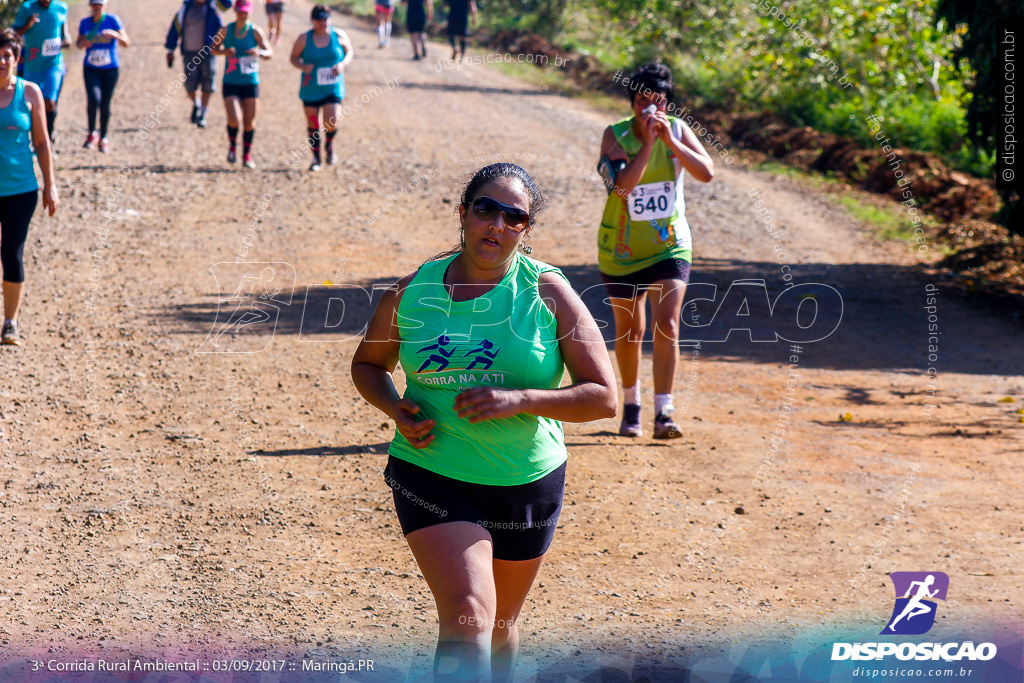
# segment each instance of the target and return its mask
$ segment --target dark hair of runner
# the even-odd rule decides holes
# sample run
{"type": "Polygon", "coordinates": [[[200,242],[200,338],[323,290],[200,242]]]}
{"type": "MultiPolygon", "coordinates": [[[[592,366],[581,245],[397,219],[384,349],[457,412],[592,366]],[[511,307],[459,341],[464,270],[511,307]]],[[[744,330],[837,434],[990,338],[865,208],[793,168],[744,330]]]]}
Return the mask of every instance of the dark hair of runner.
{"type": "Polygon", "coordinates": [[[524,169],[517,165],[505,162],[499,162],[479,169],[470,180],[464,189],[460,204],[468,210],[478,194],[482,186],[498,178],[518,179],[527,190],[530,198],[529,223],[531,227],[535,223],[537,215],[547,207],[547,201],[543,194],[534,181],[524,169]]]}
{"type": "Polygon", "coordinates": [[[637,94],[664,93],[669,103],[673,102],[674,93],[674,82],[672,73],[668,66],[661,63],[651,63],[639,67],[629,79],[626,89],[631,103],[635,101],[637,94]]]}
{"type": "Polygon", "coordinates": [[[313,20],[330,17],[330,9],[327,5],[321,4],[317,4],[312,8],[310,16],[312,21],[313,20]]]}
{"type": "MultiPolygon", "coordinates": [[[[12,29],[7,28],[0,31],[0,49],[7,48],[11,48],[13,52],[16,61],[20,56],[23,44],[22,37],[12,29]]],[[[14,69],[17,65],[12,65],[11,68],[14,69]]]]}
{"type": "MultiPolygon", "coordinates": [[[[519,180],[525,188],[530,198],[529,221],[530,226],[534,225],[537,217],[547,206],[548,202],[543,193],[532,178],[524,169],[517,165],[505,162],[500,162],[483,167],[476,171],[463,190],[460,204],[468,210],[484,185],[499,178],[506,178],[519,180]]],[[[430,258],[427,262],[438,260],[461,252],[464,245],[462,232],[460,228],[460,242],[458,246],[440,253],[430,258]]]]}

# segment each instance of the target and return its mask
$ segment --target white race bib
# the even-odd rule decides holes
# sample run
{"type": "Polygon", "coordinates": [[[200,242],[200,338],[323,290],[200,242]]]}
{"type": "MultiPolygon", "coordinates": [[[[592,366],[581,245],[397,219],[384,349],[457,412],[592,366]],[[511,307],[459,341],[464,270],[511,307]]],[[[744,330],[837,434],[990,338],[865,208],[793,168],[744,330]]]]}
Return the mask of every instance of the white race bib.
{"type": "Polygon", "coordinates": [[[666,181],[639,185],[630,193],[627,204],[631,221],[649,221],[671,217],[675,210],[676,192],[674,183],[666,181]]]}
{"type": "Polygon", "coordinates": [[[336,74],[333,67],[322,67],[317,70],[317,85],[322,86],[337,84],[340,74],[336,74]]]}
{"type": "Polygon", "coordinates": [[[259,72],[259,57],[249,55],[247,56],[243,56],[238,58],[239,69],[241,73],[247,75],[254,74],[259,72]]]}
{"type": "Polygon", "coordinates": [[[60,54],[61,50],[62,41],[60,37],[45,40],[42,45],[41,52],[42,56],[49,57],[60,54]]]}
{"type": "Polygon", "coordinates": [[[87,63],[93,67],[105,67],[112,64],[112,56],[111,51],[104,49],[98,49],[89,52],[87,58],[87,63]]]}

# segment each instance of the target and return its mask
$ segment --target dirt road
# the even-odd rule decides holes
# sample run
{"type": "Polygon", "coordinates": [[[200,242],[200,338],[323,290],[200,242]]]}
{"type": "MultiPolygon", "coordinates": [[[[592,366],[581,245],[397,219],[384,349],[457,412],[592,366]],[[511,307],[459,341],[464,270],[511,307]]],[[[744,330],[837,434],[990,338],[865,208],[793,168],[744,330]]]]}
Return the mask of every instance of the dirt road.
{"type": "MultiPolygon", "coordinates": [[[[305,28],[306,4],[289,3],[284,43],[264,69],[253,172],[227,166],[221,100],[216,96],[206,131],[188,124],[189,106],[165,64],[162,43],[176,0],[111,3],[133,36],[116,96],[111,155],[85,151],[80,56],[72,57],[58,125],[59,216],[35,219],[29,236],[23,348],[0,348],[0,529],[0,655],[7,659],[37,652],[195,653],[277,651],[306,657],[376,655],[381,665],[410,678],[427,670],[436,626],[432,601],[400,533],[381,474],[393,426],[355,394],[347,368],[370,303],[358,288],[393,281],[457,240],[456,199],[470,172],[499,158],[523,164],[549,193],[552,205],[534,233],[534,257],[561,266],[581,293],[597,283],[595,238],[604,192],[589,174],[609,113],[503,76],[486,66],[446,67],[438,44],[426,62],[410,62],[405,38],[379,51],[373,33],[341,16],[358,54],[347,78],[350,108],[338,138],[343,163],[315,176],[307,172],[297,73],[287,62],[287,46],[305,28]],[[225,333],[228,311],[239,303],[268,317],[244,334],[225,333]]],[[[741,639],[837,625],[876,634],[892,608],[891,570],[948,572],[952,586],[935,630],[937,637],[978,624],[1021,623],[1022,459],[1024,372],[1021,319],[960,300],[937,286],[930,333],[927,278],[916,274],[906,246],[877,243],[824,199],[775,178],[720,164],[713,183],[686,187],[696,255],[686,338],[676,394],[685,439],[667,444],[618,438],[616,420],[566,427],[571,454],[566,503],[557,537],[523,615],[523,671],[621,648],[652,657],[719,637],[741,639]],[[764,303],[782,297],[773,315],[764,303]]],[[[598,288],[584,295],[599,319],[611,320],[598,288]]]]}

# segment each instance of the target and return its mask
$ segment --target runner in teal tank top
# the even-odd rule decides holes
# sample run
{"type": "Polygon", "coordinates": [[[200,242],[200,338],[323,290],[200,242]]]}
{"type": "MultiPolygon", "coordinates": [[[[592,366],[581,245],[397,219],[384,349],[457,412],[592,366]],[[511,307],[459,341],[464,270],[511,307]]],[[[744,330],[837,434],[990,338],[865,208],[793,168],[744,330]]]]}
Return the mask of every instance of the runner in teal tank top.
{"type": "Polygon", "coordinates": [[[303,103],[309,143],[313,157],[310,171],[321,171],[320,133],[320,110],[323,109],[323,117],[326,140],[325,148],[328,164],[335,164],[338,160],[333,143],[341,110],[341,104],[345,95],[344,80],[344,71],[354,57],[351,41],[343,31],[331,26],[330,9],[324,5],[316,5],[311,12],[313,29],[299,36],[292,48],[291,64],[302,71],[299,95],[303,103]]]}
{"type": "Polygon", "coordinates": [[[249,22],[253,6],[252,0],[238,0],[235,4],[236,21],[220,29],[214,39],[214,54],[226,56],[223,80],[223,95],[225,103],[229,146],[227,161],[232,164],[237,161],[237,139],[240,119],[243,126],[243,167],[248,168],[256,167],[251,152],[254,135],[254,125],[258,107],[260,76],[259,78],[260,61],[270,59],[272,55],[272,49],[262,29],[249,22]]]}
{"type": "Polygon", "coordinates": [[[709,182],[713,176],[713,161],[692,130],[676,118],[666,115],[675,89],[671,71],[664,64],[647,64],[623,82],[633,115],[604,129],[599,165],[609,190],[598,234],[598,263],[615,318],[615,349],[625,396],[624,411],[618,434],[634,438],[642,435],[639,369],[646,326],[645,309],[650,290],[654,400],[654,437],[660,439],[680,438],[683,433],[674,419],[673,392],[678,356],[680,319],[692,257],[690,229],[685,216],[682,179],[687,171],[699,182],[709,182]]]}
{"type": "Polygon", "coordinates": [[[557,525],[564,488],[566,457],[561,421],[583,422],[615,415],[614,374],[601,334],[589,312],[558,269],[526,257],[526,241],[546,201],[529,175],[517,165],[500,163],[480,169],[465,188],[459,208],[462,230],[461,247],[409,274],[383,296],[352,361],[352,378],[361,395],[397,423],[384,478],[392,493],[401,528],[436,600],[440,629],[435,660],[435,675],[440,661],[453,680],[478,680],[494,671],[494,680],[510,680],[519,639],[516,624],[528,587],[536,577],[557,525]],[[391,376],[399,362],[408,380],[404,396],[399,395],[391,376]],[[569,370],[570,382],[562,386],[563,365],[569,370]]]}
{"type": "Polygon", "coordinates": [[[38,86],[15,75],[23,40],[14,30],[0,30],[0,261],[3,282],[2,291],[4,318],[0,334],[0,342],[6,345],[21,345],[21,337],[17,319],[25,279],[23,252],[31,220],[38,201],[38,185],[32,160],[34,147],[44,179],[43,203],[52,217],[59,206],[50,141],[47,135],[44,98],[38,86]]]}
{"type": "Polygon", "coordinates": [[[68,6],[61,0],[27,0],[19,8],[13,23],[14,30],[24,38],[24,77],[39,86],[45,100],[47,127],[52,141],[57,111],[57,105],[66,71],[62,50],[71,44],[67,24],[68,6]]]}

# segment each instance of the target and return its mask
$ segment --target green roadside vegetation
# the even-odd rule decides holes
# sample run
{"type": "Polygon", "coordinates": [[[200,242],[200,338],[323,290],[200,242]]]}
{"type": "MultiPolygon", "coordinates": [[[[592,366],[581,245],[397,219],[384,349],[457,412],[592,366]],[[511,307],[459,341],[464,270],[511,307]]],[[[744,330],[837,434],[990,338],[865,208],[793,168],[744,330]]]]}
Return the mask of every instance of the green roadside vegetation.
{"type": "MultiPolygon", "coordinates": [[[[980,84],[991,80],[992,59],[974,46],[1004,18],[1012,15],[1020,0],[993,0],[971,13],[968,0],[719,0],[709,3],[681,0],[478,0],[481,35],[535,35],[554,48],[597,60],[607,72],[628,71],[643,62],[662,61],[672,67],[677,79],[677,98],[693,110],[705,107],[727,112],[772,112],[793,124],[843,136],[866,146],[876,145],[866,118],[875,115],[895,147],[937,155],[950,167],[984,179],[992,176],[997,157],[994,131],[979,131],[980,84]]],[[[339,3],[357,14],[373,15],[373,0],[345,0],[339,3]]],[[[538,71],[551,73],[535,83],[559,90],[559,69],[550,65],[538,71]]],[[[435,2],[435,33],[443,33],[445,2],[435,2]]],[[[529,72],[531,65],[499,66],[519,77],[529,72]]]]}
{"type": "MultiPolygon", "coordinates": [[[[884,196],[853,188],[841,181],[819,173],[811,173],[777,161],[768,160],[752,166],[753,170],[785,178],[799,187],[822,194],[833,204],[841,208],[853,219],[865,225],[878,237],[885,240],[903,242],[909,251],[915,250],[918,244],[914,230],[908,219],[905,207],[884,196]]],[[[929,216],[924,215],[922,223],[925,228],[937,228],[940,222],[929,216]]],[[[939,248],[940,254],[947,255],[955,251],[950,245],[940,244],[939,248]]]]}

